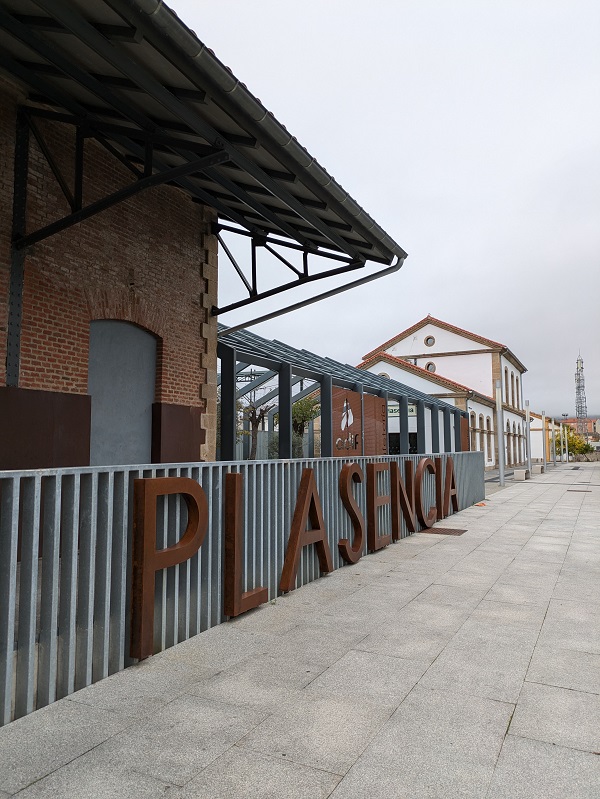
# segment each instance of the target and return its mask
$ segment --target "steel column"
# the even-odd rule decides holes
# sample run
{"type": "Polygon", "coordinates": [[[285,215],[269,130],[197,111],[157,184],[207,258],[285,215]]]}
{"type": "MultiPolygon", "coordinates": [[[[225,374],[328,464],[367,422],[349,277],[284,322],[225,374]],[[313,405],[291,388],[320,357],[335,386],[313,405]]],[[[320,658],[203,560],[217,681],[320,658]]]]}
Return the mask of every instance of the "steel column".
{"type": "Polygon", "coordinates": [[[417,454],[424,454],[426,451],[426,441],[425,418],[425,405],[424,400],[419,399],[416,401],[417,419],[417,454]]]}
{"type": "Polygon", "coordinates": [[[292,368],[290,363],[282,363],[279,372],[278,380],[279,398],[279,458],[288,459],[292,457],[292,368]]]}
{"type": "Polygon", "coordinates": [[[236,353],[235,349],[218,344],[218,354],[221,360],[221,413],[220,426],[221,437],[220,456],[221,460],[235,460],[236,433],[237,423],[236,388],[236,353]]]}
{"type": "Polygon", "coordinates": [[[439,419],[439,410],[437,404],[430,407],[432,439],[432,453],[439,453],[440,451],[439,419]]]}
{"type": "Polygon", "coordinates": [[[453,412],[454,414],[454,432],[455,448],[455,452],[462,451],[461,423],[462,412],[457,409],[453,412]]]}
{"type": "Polygon", "coordinates": [[[321,383],[321,457],[332,457],[333,453],[333,431],[332,408],[332,379],[330,375],[323,375],[321,383]]]}
{"type": "Polygon", "coordinates": [[[452,452],[451,421],[451,411],[449,407],[445,407],[443,410],[443,419],[444,441],[444,451],[448,453],[452,452]]]}
{"type": "Polygon", "coordinates": [[[409,454],[409,428],[408,405],[408,396],[398,396],[399,412],[399,443],[400,454],[409,454]]]}
{"type": "Polygon", "coordinates": [[[19,108],[17,113],[14,162],[14,183],[11,256],[7,334],[6,385],[14,387],[19,386],[20,359],[25,253],[15,247],[16,240],[24,235],[26,226],[26,212],[29,148],[29,128],[26,116],[23,110],[19,108]]]}

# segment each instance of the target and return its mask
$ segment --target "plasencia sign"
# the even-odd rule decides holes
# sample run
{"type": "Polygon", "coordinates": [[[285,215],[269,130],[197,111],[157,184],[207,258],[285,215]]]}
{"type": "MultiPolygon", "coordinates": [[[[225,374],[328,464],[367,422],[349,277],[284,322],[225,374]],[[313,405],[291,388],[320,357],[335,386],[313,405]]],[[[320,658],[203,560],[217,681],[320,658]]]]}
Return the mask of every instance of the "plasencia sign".
{"type": "MultiPolygon", "coordinates": [[[[423,457],[414,469],[413,461],[405,461],[403,478],[397,461],[368,463],[366,467],[367,519],[363,514],[353,493],[353,484],[365,482],[365,474],[356,462],[342,466],[338,486],[340,499],[350,519],[353,533],[352,539],[340,539],[337,544],[341,559],[352,565],[362,557],[366,534],[367,550],[372,553],[400,539],[402,518],[410,532],[430,527],[437,521],[458,510],[458,500],[453,458],[436,458],[423,457]],[[425,474],[435,475],[435,505],[426,508],[423,493],[425,474]],[[386,533],[380,532],[378,509],[388,503],[391,507],[391,529],[386,533]],[[390,471],[390,495],[378,494],[378,475],[390,471]]],[[[203,543],[208,525],[208,505],[205,491],[194,479],[178,477],[137,479],[134,483],[133,553],[131,656],[141,660],[153,654],[155,579],[157,571],[185,562],[197,552],[203,543]],[[157,497],[176,494],[183,496],[187,506],[188,518],[186,529],[178,543],[164,549],[156,549],[157,497]]],[[[243,476],[238,473],[227,473],[225,477],[223,524],[224,542],[224,614],[235,617],[267,601],[269,590],[260,586],[246,592],[242,591],[243,535],[243,476]]],[[[315,545],[321,573],[333,572],[333,563],[313,468],[304,468],[301,477],[279,587],[282,593],[294,590],[302,548],[315,545]]]]}

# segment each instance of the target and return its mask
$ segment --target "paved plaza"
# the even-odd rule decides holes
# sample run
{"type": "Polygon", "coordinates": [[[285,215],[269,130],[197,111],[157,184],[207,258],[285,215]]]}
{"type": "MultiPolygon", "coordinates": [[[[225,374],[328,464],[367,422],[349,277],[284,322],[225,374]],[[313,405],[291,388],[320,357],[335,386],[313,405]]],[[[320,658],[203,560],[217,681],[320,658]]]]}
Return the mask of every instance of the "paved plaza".
{"type": "Polygon", "coordinates": [[[453,799],[599,799],[600,790],[600,463],[562,465],[528,481],[491,489],[485,502],[456,514],[438,526],[467,529],[462,536],[417,534],[221,626],[0,729],[0,798],[15,795],[23,799],[50,797],[209,799],[217,798],[338,799],[453,799]]]}

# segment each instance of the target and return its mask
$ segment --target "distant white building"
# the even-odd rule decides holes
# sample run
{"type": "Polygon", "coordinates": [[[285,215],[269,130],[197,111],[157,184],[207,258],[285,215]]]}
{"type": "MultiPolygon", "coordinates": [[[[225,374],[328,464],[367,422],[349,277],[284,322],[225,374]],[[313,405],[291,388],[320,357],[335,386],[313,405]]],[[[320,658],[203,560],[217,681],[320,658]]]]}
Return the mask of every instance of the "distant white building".
{"type": "MultiPolygon", "coordinates": [[[[419,390],[445,400],[469,414],[470,449],[484,452],[487,469],[495,467],[498,463],[496,406],[494,397],[496,380],[501,380],[504,420],[505,463],[510,467],[526,461],[526,436],[522,381],[526,368],[507,346],[457,327],[431,316],[428,316],[365,355],[359,368],[388,376],[419,390]]],[[[393,417],[389,423],[390,434],[394,434],[393,417]]]]}

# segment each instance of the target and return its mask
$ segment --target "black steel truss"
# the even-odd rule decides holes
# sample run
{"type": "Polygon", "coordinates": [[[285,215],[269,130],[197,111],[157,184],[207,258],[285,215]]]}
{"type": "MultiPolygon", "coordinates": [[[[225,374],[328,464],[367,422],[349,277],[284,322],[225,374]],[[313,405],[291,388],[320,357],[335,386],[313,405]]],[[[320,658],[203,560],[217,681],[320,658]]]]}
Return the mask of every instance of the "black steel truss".
{"type": "Polygon", "coordinates": [[[223,251],[232,265],[248,293],[248,297],[221,307],[213,306],[210,313],[215,316],[237,309],[258,301],[318,280],[349,273],[365,266],[364,259],[355,260],[332,253],[328,253],[266,235],[253,233],[226,224],[221,223],[214,225],[213,230],[223,251]],[[260,292],[258,285],[258,252],[261,248],[266,250],[295,275],[295,279],[270,289],[260,292]],[[221,231],[225,231],[249,238],[251,242],[251,277],[246,275],[221,235],[221,231]],[[343,263],[344,266],[315,273],[310,272],[309,255],[325,258],[343,263]],[[302,270],[293,264],[274,248],[276,246],[302,252],[302,270]]]}
{"type": "MultiPolygon", "coordinates": [[[[27,126],[35,138],[71,209],[71,213],[35,231],[14,230],[13,247],[17,250],[22,250],[95,215],[149,188],[177,181],[182,178],[203,172],[216,165],[226,162],[230,156],[223,150],[207,147],[204,155],[170,168],[155,162],[152,137],[147,138],[143,150],[142,169],[133,169],[136,181],[88,205],[83,204],[84,189],[85,157],[84,143],[86,138],[96,138],[114,154],[119,154],[102,136],[97,137],[94,126],[75,124],[74,180],[71,188],[52,153],[51,149],[35,121],[35,117],[39,112],[33,108],[22,108],[21,112],[27,126]]],[[[23,127],[18,125],[18,136],[25,135],[23,127]]],[[[43,116],[52,118],[51,114],[44,112],[43,116]]],[[[65,115],[59,115],[64,122],[65,115]]]]}

